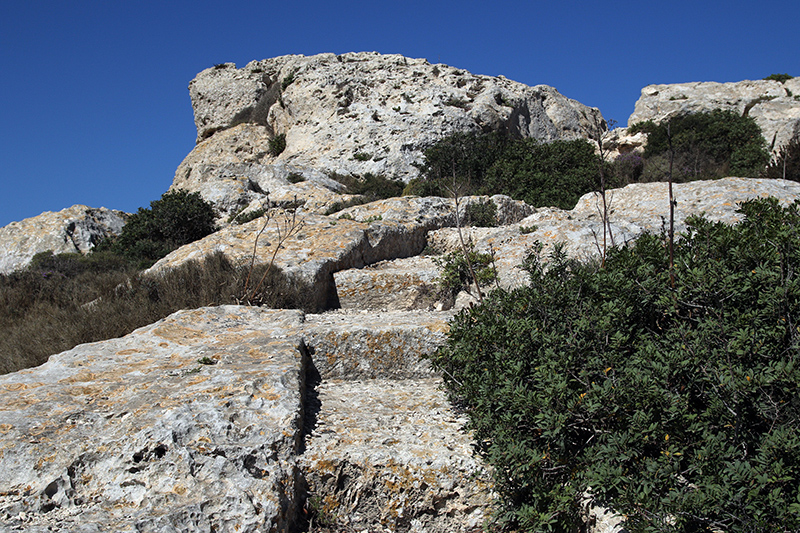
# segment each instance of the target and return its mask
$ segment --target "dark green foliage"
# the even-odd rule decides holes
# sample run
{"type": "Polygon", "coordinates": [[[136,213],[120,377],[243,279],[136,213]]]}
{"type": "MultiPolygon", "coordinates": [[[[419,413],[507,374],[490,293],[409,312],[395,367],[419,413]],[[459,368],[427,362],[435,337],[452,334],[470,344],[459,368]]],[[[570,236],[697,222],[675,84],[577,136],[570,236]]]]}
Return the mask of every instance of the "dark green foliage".
{"type": "Polygon", "coordinates": [[[490,200],[480,201],[468,204],[465,209],[464,225],[479,227],[493,227],[497,226],[497,207],[495,203],[490,200]]]}
{"type": "Polygon", "coordinates": [[[286,148],[286,134],[278,134],[269,140],[269,151],[270,155],[276,157],[280,155],[286,148]]]}
{"type": "Polygon", "coordinates": [[[772,74],[764,78],[764,80],[771,80],[778,81],[782,83],[789,80],[793,78],[794,77],[789,75],[785,73],[783,74],[772,74]]]}
{"type": "MultiPolygon", "coordinates": [[[[150,324],[178,310],[211,305],[234,304],[242,293],[248,269],[235,267],[221,254],[212,255],[201,262],[189,262],[164,274],[143,276],[124,258],[105,252],[84,257],[77,254],[38,254],[30,268],[0,277],[0,374],[41,364],[51,355],[71,348],[78,344],[122,336],[137,328],[150,324]]],[[[279,269],[272,266],[258,294],[254,295],[251,303],[277,308],[299,308],[316,311],[311,302],[312,289],[302,280],[288,277],[279,269]]],[[[267,266],[256,266],[251,275],[252,279],[261,280],[267,266]]]]}
{"type": "Polygon", "coordinates": [[[267,208],[259,208],[251,211],[245,212],[241,212],[236,215],[231,217],[229,221],[238,225],[244,224],[251,221],[264,216],[267,212],[267,208]]]}
{"type": "Polygon", "coordinates": [[[582,195],[597,189],[599,184],[598,159],[591,144],[585,140],[559,141],[543,144],[530,139],[516,142],[507,147],[502,156],[487,172],[481,190],[485,194],[505,194],[536,207],[545,206],[554,206],[566,209],[572,209],[582,195]]]}
{"type": "Polygon", "coordinates": [[[293,172],[293,173],[288,174],[287,179],[290,183],[294,184],[302,182],[306,179],[302,174],[293,172]]]}
{"type": "Polygon", "coordinates": [[[644,235],[628,248],[610,250],[604,267],[571,261],[556,247],[546,271],[535,252],[525,262],[532,286],[509,292],[495,291],[483,304],[461,312],[452,323],[448,343],[432,357],[454,399],[467,410],[479,451],[495,469],[496,489],[502,498],[499,521],[523,531],[579,531],[579,504],[588,486],[599,501],[627,517],[628,531],[723,532],[800,531],[800,345],[800,205],[783,209],[772,199],[747,202],[740,208],[747,219],[735,227],[692,219],[688,233],[675,243],[675,287],[671,289],[664,237],[644,235]]]}
{"type": "MultiPolygon", "coordinates": [[[[433,260],[441,270],[439,281],[440,296],[452,302],[460,291],[465,291],[469,292],[470,286],[475,284],[473,278],[469,270],[469,266],[464,253],[460,251],[455,251],[433,260]]],[[[492,255],[477,252],[470,248],[469,253],[469,261],[481,287],[485,287],[496,279],[496,271],[492,263],[492,255]]]]}
{"type": "Polygon", "coordinates": [[[669,128],[675,153],[673,169],[673,180],[677,182],[717,178],[727,176],[754,177],[760,174],[769,160],[769,155],[759,127],[751,117],[741,116],[730,111],[715,110],[708,113],[697,113],[672,117],[669,121],[659,124],[648,121],[634,125],[629,129],[629,133],[644,132],[649,135],[644,154],[651,164],[645,170],[645,181],[665,180],[669,153],[667,127],[669,128]]]}
{"type": "Polygon", "coordinates": [[[161,199],[151,202],[149,209],[141,208],[128,219],[121,234],[116,238],[103,243],[98,247],[100,251],[109,250],[117,254],[139,262],[142,267],[148,266],[178,247],[201,238],[215,231],[215,214],[213,208],[197,193],[191,193],[181,190],[175,190],[163,194],[161,199]]]}
{"type": "Polygon", "coordinates": [[[778,155],[767,167],[764,172],[763,176],[769,178],[778,178],[796,181],[800,181],[800,137],[794,137],[788,144],[780,148],[778,155]]]}
{"type": "Polygon", "coordinates": [[[460,195],[474,194],[482,185],[486,172],[502,154],[510,140],[506,134],[494,132],[485,134],[465,133],[458,133],[444,138],[424,151],[424,163],[420,165],[421,179],[411,181],[403,193],[413,195],[451,197],[454,187],[460,195]]]}
{"type": "Polygon", "coordinates": [[[366,201],[375,201],[375,200],[401,196],[405,184],[399,180],[369,173],[367,173],[362,176],[335,174],[328,176],[346,186],[343,193],[347,194],[364,196],[366,201]]]}

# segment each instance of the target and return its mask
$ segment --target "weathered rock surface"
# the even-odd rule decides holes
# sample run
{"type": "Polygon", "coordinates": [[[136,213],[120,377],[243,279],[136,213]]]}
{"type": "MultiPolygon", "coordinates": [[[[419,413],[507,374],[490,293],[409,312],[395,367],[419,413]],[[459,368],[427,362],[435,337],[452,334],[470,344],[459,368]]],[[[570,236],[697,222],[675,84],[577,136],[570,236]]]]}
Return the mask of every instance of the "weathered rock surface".
{"type": "Polygon", "coordinates": [[[465,420],[455,414],[440,390],[440,379],[417,379],[333,380],[323,383],[319,390],[319,398],[325,408],[320,414],[301,461],[310,487],[310,493],[326,522],[358,531],[391,531],[437,533],[480,531],[492,501],[491,482],[485,467],[472,453],[472,439],[460,430],[465,420]]]}
{"type": "Polygon", "coordinates": [[[81,346],[53,357],[45,365],[0,377],[0,529],[33,531],[293,531],[300,525],[307,493],[321,503],[314,508],[338,522],[363,526],[372,531],[467,531],[481,524],[492,499],[486,468],[471,454],[471,440],[445,398],[440,382],[420,356],[444,343],[448,313],[333,313],[304,316],[301,312],[225,306],[180,312],[122,338],[81,346]]]}
{"type": "Polygon", "coordinates": [[[628,127],[640,121],[652,120],[660,122],[673,116],[686,113],[707,112],[717,109],[728,110],[751,116],[760,127],[768,146],[774,144],[775,149],[787,143],[794,136],[800,134],[800,100],[794,97],[800,95],[800,78],[794,78],[783,83],[770,80],[743,81],[732,83],[703,82],[659,85],[650,85],[642,89],[641,96],[635,106],[634,112],[628,120],[628,127]]]}
{"type": "MultiPolygon", "coordinates": [[[[175,250],[155,264],[149,271],[155,273],[178,266],[188,260],[199,260],[215,252],[222,252],[235,263],[242,264],[248,263],[255,253],[256,264],[267,263],[275,256],[275,264],[290,275],[298,276],[310,283],[314,291],[313,300],[320,308],[340,307],[333,278],[334,272],[363,267],[383,260],[415,256],[425,248],[427,231],[456,223],[452,200],[434,197],[404,197],[387,199],[345,209],[332,216],[310,215],[299,215],[296,220],[301,225],[299,231],[281,245],[280,253],[275,254],[280,232],[286,233],[286,220],[276,211],[272,220],[262,218],[240,225],[230,225],[213,234],[175,250]]],[[[490,197],[468,197],[464,199],[462,210],[471,202],[492,201],[498,206],[498,222],[505,223],[516,221],[534,210],[530,206],[501,195],[490,197]]]]}
{"type": "Polygon", "coordinates": [[[105,237],[119,234],[127,218],[125,213],[104,208],[92,208],[81,205],[75,205],[69,208],[56,212],[45,212],[37,216],[8,224],[0,229],[0,248],[3,252],[0,256],[0,273],[7,273],[27,266],[36,253],[51,251],[55,253],[86,253],[105,237]]]}
{"type": "Polygon", "coordinates": [[[440,270],[431,256],[416,256],[412,257],[384,261],[358,269],[350,269],[333,273],[340,307],[344,309],[379,310],[403,310],[426,309],[434,307],[438,298],[436,294],[440,270]]]}
{"type": "MultiPolygon", "coordinates": [[[[543,208],[518,223],[498,228],[465,228],[465,235],[473,240],[479,252],[493,252],[501,286],[512,287],[525,282],[528,275],[517,267],[529,249],[538,241],[544,244],[546,255],[554,243],[563,242],[569,256],[588,259],[599,256],[599,247],[602,243],[602,220],[598,196],[592,192],[581,198],[573,210],[567,211],[554,208],[543,208]]],[[[690,216],[704,214],[709,220],[735,224],[742,216],[737,213],[738,203],[750,199],[772,196],[787,204],[800,198],[800,183],[785,180],[734,178],[726,178],[718,180],[674,184],[674,196],[677,202],[675,214],[675,233],[685,230],[685,219],[690,216]]],[[[609,191],[611,231],[617,244],[623,244],[636,238],[644,232],[659,232],[669,222],[668,187],[666,183],[630,184],[622,189],[609,191]]],[[[428,242],[431,247],[443,253],[459,249],[460,245],[456,231],[450,227],[428,233],[428,242]]]]}
{"type": "Polygon", "coordinates": [[[305,365],[300,329],[303,314],[297,311],[275,311],[229,306],[180,312],[125,337],[81,346],[53,357],[42,366],[0,377],[0,523],[5,532],[18,527],[27,531],[287,531],[299,513],[299,474],[294,460],[301,446],[305,365]]]}
{"type": "Polygon", "coordinates": [[[425,60],[373,53],[353,53],[341,55],[323,54],[308,57],[293,55],[251,62],[240,70],[230,63],[201,71],[189,86],[198,134],[198,145],[177,170],[172,187],[198,191],[227,214],[251,201],[261,191],[275,188],[265,183],[286,169],[330,188],[318,175],[374,173],[407,181],[419,175],[414,163],[421,162],[422,151],[440,138],[456,132],[506,130],[523,137],[533,137],[544,141],[588,137],[598,126],[606,128],[600,112],[561,95],[551,87],[540,85],[532,87],[500,77],[475,75],[446,65],[431,65],[425,60]],[[285,134],[286,149],[278,155],[271,153],[270,140],[285,134]],[[264,170],[276,164],[283,170],[264,170]]]}

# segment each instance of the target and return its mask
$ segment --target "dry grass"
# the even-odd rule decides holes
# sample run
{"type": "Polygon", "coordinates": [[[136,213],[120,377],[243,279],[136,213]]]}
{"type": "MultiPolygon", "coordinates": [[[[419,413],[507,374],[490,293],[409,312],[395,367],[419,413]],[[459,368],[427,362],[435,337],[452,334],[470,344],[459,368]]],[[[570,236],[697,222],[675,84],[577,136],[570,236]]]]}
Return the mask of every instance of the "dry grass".
{"type": "MultiPolygon", "coordinates": [[[[7,275],[0,275],[0,374],[42,364],[51,355],[71,348],[79,344],[122,336],[138,328],[152,323],[178,310],[235,303],[241,297],[248,268],[234,266],[221,254],[215,254],[200,262],[190,262],[165,274],[156,276],[142,276],[136,269],[112,256],[89,261],[79,257],[54,256],[52,261],[42,261],[28,269],[7,275]]],[[[312,311],[311,289],[305,282],[287,276],[274,266],[267,275],[256,299],[261,306],[276,308],[296,308],[312,311]]],[[[266,266],[256,266],[250,276],[259,278],[263,277],[266,266]]]]}

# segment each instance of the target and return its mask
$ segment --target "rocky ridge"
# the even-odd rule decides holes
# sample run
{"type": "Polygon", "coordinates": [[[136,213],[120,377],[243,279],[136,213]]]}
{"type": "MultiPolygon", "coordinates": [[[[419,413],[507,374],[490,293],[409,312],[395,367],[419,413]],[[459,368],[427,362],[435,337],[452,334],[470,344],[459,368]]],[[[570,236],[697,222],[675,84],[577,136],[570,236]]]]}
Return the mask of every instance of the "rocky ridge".
{"type": "MultiPolygon", "coordinates": [[[[200,193],[227,215],[264,197],[266,191],[290,199],[294,185],[285,178],[303,179],[322,196],[341,187],[326,175],[384,175],[407,182],[419,174],[415,164],[422,162],[422,151],[439,139],[455,132],[508,131],[513,135],[544,140],[587,138],[606,124],[599,111],[563,96],[555,89],[546,85],[529,86],[500,77],[477,75],[445,65],[432,65],[425,60],[373,53],[350,53],[341,55],[285,56],[251,62],[239,70],[229,62],[200,72],[189,85],[199,142],[177,169],[172,187],[200,193]],[[270,143],[280,135],[285,136],[285,150],[277,154],[270,143]]],[[[308,191],[294,193],[305,198],[308,191]]]]}
{"type": "Polygon", "coordinates": [[[0,243],[4,252],[0,255],[0,273],[8,273],[26,266],[37,253],[50,250],[56,253],[87,253],[103,238],[120,233],[128,216],[125,213],[104,208],[92,208],[82,205],[75,205],[69,208],[56,212],[47,212],[0,228],[0,243]]]}
{"type": "MultiPolygon", "coordinates": [[[[488,469],[472,452],[470,436],[461,429],[465,420],[452,408],[423,355],[443,344],[452,312],[435,298],[417,298],[434,291],[438,267],[422,249],[442,253],[458,246],[451,200],[405,197],[351,207],[335,216],[309,215],[296,239],[288,239],[276,257],[279,264],[317,281],[321,297],[337,296],[341,309],[320,314],[231,306],[182,311],[120,339],[84,345],[51,357],[47,364],[0,377],[0,522],[9,531],[98,531],[109,524],[120,531],[297,531],[307,527],[306,517],[352,531],[431,532],[476,531],[490,511],[493,497],[488,469]]],[[[493,251],[502,287],[525,282],[517,265],[533,241],[565,242],[570,255],[596,257],[600,220],[594,195],[585,195],[574,210],[534,209],[498,196],[498,228],[462,228],[478,249],[493,251]]],[[[728,179],[675,185],[679,228],[687,216],[706,212],[713,220],[735,223],[737,201],[773,195],[785,203],[800,199],[800,184],[784,180],[728,179]]],[[[632,240],[643,231],[658,230],[667,207],[665,184],[637,184],[611,192],[613,230],[618,241],[632,240]]],[[[169,255],[153,272],[218,251],[237,257],[253,252],[252,236],[263,220],[233,226],[169,255]]],[[[619,518],[587,503],[585,518],[592,532],[616,531],[619,518]]],[[[255,253],[261,262],[272,257],[275,236],[265,231],[255,253]]],[[[470,295],[463,293],[456,306],[470,305],[470,295]]]]}
{"type": "Polygon", "coordinates": [[[704,82],[650,85],[642,89],[640,98],[636,103],[634,111],[628,120],[628,126],[647,120],[660,122],[676,115],[688,113],[709,112],[717,109],[733,111],[739,114],[751,116],[761,129],[768,146],[772,146],[777,149],[786,144],[795,136],[800,134],[800,78],[793,78],[782,83],[772,80],[750,80],[728,83],[704,82]]]}
{"type": "MultiPolygon", "coordinates": [[[[266,205],[267,198],[280,206],[269,215],[241,225],[234,224],[170,254],[151,269],[149,276],[220,251],[235,261],[275,262],[287,272],[311,282],[316,303],[329,311],[320,314],[231,306],[182,311],[122,338],[84,345],[54,356],[44,365],[0,377],[0,529],[32,531],[296,531],[325,525],[347,531],[478,532],[493,499],[489,471],[471,452],[472,441],[424,357],[444,342],[450,316],[475,300],[467,291],[458,296],[454,309],[436,293],[440,267],[433,258],[459,247],[452,199],[403,197],[350,207],[325,216],[333,203],[348,199],[330,173],[380,173],[410,179],[423,147],[446,133],[501,128],[542,139],[586,137],[599,114],[543,86],[531,87],[398,56],[371,54],[287,56],[251,63],[240,70],[227,63],[202,72],[190,85],[199,143],[179,167],[172,187],[199,191],[225,214],[266,205]],[[278,248],[287,208],[299,203],[299,231],[278,248]],[[270,141],[285,133],[287,149],[275,157],[270,141]]],[[[564,242],[570,256],[596,258],[601,224],[596,195],[588,194],[571,210],[534,208],[502,196],[465,198],[461,205],[491,200],[497,207],[497,227],[461,229],[478,250],[493,253],[501,287],[514,287],[526,281],[517,265],[534,242],[564,242]]],[[[736,202],[771,195],[786,203],[800,198],[800,184],[784,180],[729,179],[675,185],[678,229],[689,215],[704,213],[714,220],[736,223],[736,202]]],[[[636,184],[610,193],[612,231],[619,244],[661,228],[668,209],[665,184],[636,184]]],[[[584,516],[589,532],[618,531],[619,518],[587,502],[584,516]]],[[[756,102],[748,111],[782,97],[756,102]]]]}

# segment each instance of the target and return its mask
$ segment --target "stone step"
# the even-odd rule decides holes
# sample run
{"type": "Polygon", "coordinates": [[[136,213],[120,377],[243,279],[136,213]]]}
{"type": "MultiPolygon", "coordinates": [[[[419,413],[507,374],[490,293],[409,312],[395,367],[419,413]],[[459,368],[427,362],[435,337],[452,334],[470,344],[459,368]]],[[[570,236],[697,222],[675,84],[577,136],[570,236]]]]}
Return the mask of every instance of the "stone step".
{"type": "Polygon", "coordinates": [[[306,448],[299,461],[310,490],[307,506],[318,524],[349,531],[450,533],[480,531],[493,499],[490,476],[484,464],[472,454],[472,437],[462,429],[465,420],[456,414],[445,396],[438,378],[395,380],[324,380],[317,389],[318,412],[310,414],[310,420],[315,426],[306,441],[306,448]]]}
{"type": "Polygon", "coordinates": [[[360,269],[349,269],[334,273],[334,279],[340,307],[344,309],[379,310],[400,310],[433,309],[437,299],[437,280],[439,276],[439,269],[430,256],[417,256],[408,258],[385,261],[360,269]]]}
{"type": "Polygon", "coordinates": [[[304,327],[305,332],[304,339],[314,364],[322,379],[356,379],[432,377],[433,373],[428,362],[423,356],[433,352],[445,342],[449,328],[448,321],[453,315],[449,312],[409,311],[397,311],[381,313],[353,312],[340,311],[306,316],[304,327]]]}

